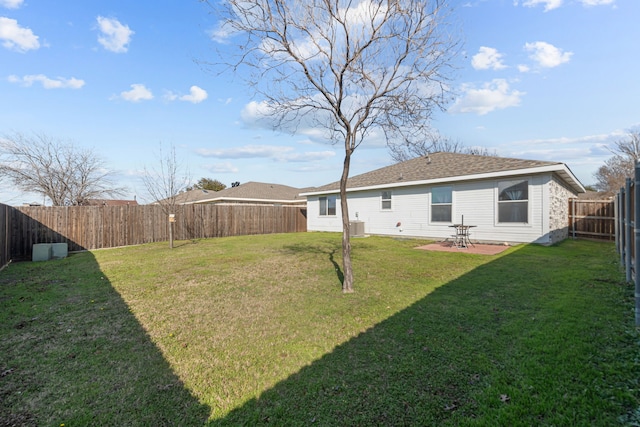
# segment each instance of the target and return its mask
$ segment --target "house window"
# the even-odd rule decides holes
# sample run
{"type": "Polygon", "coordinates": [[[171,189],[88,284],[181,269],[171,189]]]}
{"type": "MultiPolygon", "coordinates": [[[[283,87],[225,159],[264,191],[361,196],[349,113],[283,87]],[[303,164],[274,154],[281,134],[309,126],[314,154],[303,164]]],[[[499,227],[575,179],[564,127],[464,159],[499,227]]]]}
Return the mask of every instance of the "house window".
{"type": "Polygon", "coordinates": [[[431,222],[451,222],[452,214],[452,187],[433,187],[431,191],[431,222]]]}
{"type": "Polygon", "coordinates": [[[498,223],[528,223],[528,180],[512,180],[510,181],[503,181],[498,183],[498,223]]]}
{"type": "Polygon", "coordinates": [[[336,201],[337,197],[335,196],[324,196],[319,198],[320,208],[319,214],[322,216],[336,216],[336,201]]]}
{"type": "Polygon", "coordinates": [[[382,191],[381,198],[381,209],[386,210],[390,210],[392,205],[391,200],[392,196],[391,191],[382,191]]]}

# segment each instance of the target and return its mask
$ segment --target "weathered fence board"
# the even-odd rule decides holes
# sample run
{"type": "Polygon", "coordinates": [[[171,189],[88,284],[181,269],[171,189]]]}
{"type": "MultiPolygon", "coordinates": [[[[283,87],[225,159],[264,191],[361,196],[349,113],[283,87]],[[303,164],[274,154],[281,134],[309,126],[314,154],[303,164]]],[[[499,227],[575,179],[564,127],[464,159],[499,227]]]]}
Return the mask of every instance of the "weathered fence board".
{"type": "Polygon", "coordinates": [[[588,200],[572,199],[569,203],[569,213],[570,235],[574,238],[588,238],[614,241],[615,237],[615,208],[613,200],[588,200]]]}
{"type": "Polygon", "coordinates": [[[4,204],[0,204],[0,270],[10,261],[10,246],[11,242],[10,237],[11,226],[10,219],[10,212],[12,208],[4,204]]]}
{"type": "Polygon", "coordinates": [[[627,178],[624,187],[622,187],[616,196],[616,248],[619,254],[621,264],[625,268],[626,280],[635,284],[635,325],[640,327],[640,251],[638,251],[638,245],[640,245],[640,229],[638,226],[640,223],[640,163],[635,164],[634,178],[627,178]]]}
{"type": "MultiPolygon", "coordinates": [[[[70,251],[96,249],[141,244],[168,240],[169,221],[159,205],[129,206],[39,207],[11,207],[0,205],[0,223],[5,229],[6,239],[0,233],[0,247],[6,259],[0,265],[4,265],[11,259],[30,259],[33,243],[67,243],[70,251]]],[[[306,232],[306,208],[281,206],[223,205],[183,205],[175,212],[174,239],[181,240],[242,235],[299,232],[306,232]]]]}

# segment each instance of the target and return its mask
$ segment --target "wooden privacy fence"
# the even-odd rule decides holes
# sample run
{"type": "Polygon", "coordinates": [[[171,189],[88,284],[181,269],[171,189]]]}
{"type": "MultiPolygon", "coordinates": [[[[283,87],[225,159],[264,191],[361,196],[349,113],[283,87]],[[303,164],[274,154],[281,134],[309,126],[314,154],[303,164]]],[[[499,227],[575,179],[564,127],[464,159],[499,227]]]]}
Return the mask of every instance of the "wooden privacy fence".
{"type": "MultiPolygon", "coordinates": [[[[67,243],[70,251],[97,249],[140,244],[169,240],[169,221],[159,205],[138,206],[55,207],[6,207],[8,219],[4,221],[6,230],[4,238],[0,235],[0,244],[7,259],[0,267],[10,260],[30,259],[33,243],[67,243]]],[[[306,232],[306,208],[286,206],[230,205],[182,205],[175,211],[174,239],[179,240],[258,234],[297,232],[306,232]]],[[[3,214],[0,209],[0,222],[3,214]]]]}
{"type": "Polygon", "coordinates": [[[9,233],[10,225],[10,211],[12,208],[4,204],[0,204],[0,270],[10,261],[10,237],[9,233]]]}
{"type": "Polygon", "coordinates": [[[615,238],[615,227],[616,223],[615,212],[615,204],[613,200],[589,200],[571,199],[569,203],[569,222],[570,226],[569,230],[570,234],[573,238],[584,238],[613,241],[615,238]]]}
{"type": "Polygon", "coordinates": [[[635,283],[635,322],[636,326],[640,326],[640,267],[640,251],[637,249],[640,244],[640,230],[637,226],[640,222],[640,165],[636,163],[635,168],[634,179],[627,178],[625,184],[616,196],[616,248],[620,257],[620,262],[624,267],[627,281],[635,283]]]}

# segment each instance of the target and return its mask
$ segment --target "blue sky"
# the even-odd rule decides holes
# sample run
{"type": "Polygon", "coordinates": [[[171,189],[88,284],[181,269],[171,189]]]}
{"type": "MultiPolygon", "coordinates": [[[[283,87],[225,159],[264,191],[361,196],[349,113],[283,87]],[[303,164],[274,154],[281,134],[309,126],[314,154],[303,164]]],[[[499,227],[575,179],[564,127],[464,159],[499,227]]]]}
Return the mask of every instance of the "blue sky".
{"type": "MultiPolygon", "coordinates": [[[[231,182],[262,181],[301,187],[322,185],[339,179],[343,160],[342,147],[324,144],[309,132],[292,135],[274,132],[261,126],[254,113],[252,95],[239,76],[214,74],[199,63],[214,60],[216,16],[198,0],[163,0],[152,3],[126,0],[98,1],[0,0],[0,134],[38,132],[95,150],[115,172],[119,184],[129,189],[123,197],[145,199],[146,193],[139,177],[144,167],[154,167],[159,147],[173,145],[194,181],[202,177],[216,178],[230,187],[231,182]]],[[[634,0],[453,0],[455,21],[460,30],[463,47],[451,85],[457,95],[447,111],[435,113],[433,126],[442,134],[472,146],[486,147],[501,156],[565,162],[585,186],[594,183],[593,174],[611,155],[607,147],[640,125],[640,25],[640,1],[634,0]]],[[[374,142],[360,147],[353,156],[351,176],[393,163],[384,145],[374,142]]],[[[40,200],[35,196],[16,193],[5,183],[0,183],[0,202],[15,204],[40,200]]]]}

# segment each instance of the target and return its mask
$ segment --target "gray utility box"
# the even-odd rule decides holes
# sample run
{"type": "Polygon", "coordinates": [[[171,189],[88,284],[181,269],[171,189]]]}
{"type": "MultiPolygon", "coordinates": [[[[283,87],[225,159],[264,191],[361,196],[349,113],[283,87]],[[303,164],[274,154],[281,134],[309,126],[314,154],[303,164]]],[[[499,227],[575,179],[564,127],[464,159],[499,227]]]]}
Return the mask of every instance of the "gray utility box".
{"type": "Polygon", "coordinates": [[[52,244],[34,244],[32,251],[32,261],[49,261],[52,257],[52,244]]]}
{"type": "Polygon", "coordinates": [[[68,243],[42,243],[40,244],[34,244],[32,252],[32,261],[47,261],[53,259],[61,259],[67,257],[68,253],[68,243]]]}
{"type": "Polygon", "coordinates": [[[351,221],[350,224],[350,236],[355,237],[362,237],[365,235],[364,226],[364,222],[362,221],[351,221]]]}

